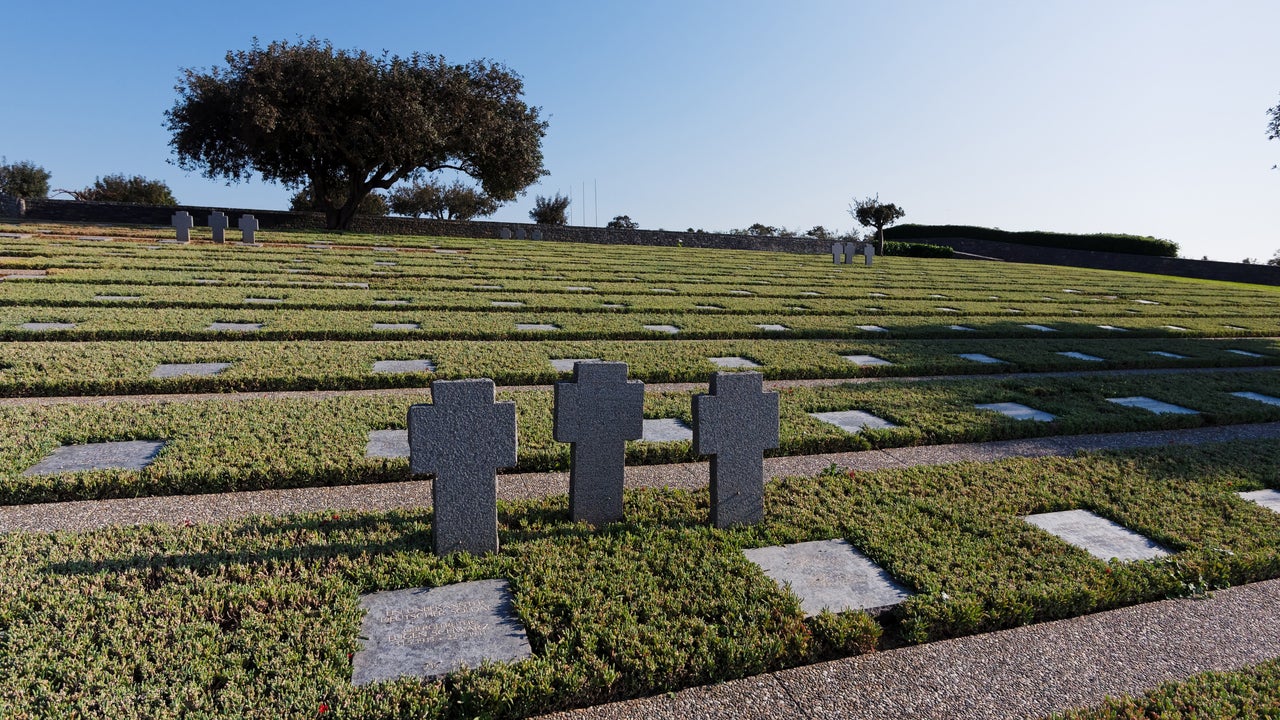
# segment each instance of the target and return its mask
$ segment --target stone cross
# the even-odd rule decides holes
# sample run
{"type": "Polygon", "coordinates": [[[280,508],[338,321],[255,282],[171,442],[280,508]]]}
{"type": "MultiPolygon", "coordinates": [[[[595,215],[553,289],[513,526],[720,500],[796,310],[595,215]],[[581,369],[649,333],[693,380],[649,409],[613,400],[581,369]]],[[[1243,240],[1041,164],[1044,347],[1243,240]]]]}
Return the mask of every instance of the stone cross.
{"type": "Polygon", "coordinates": [[[212,211],[208,219],[208,225],[212,231],[212,238],[215,243],[223,243],[225,239],[225,231],[229,226],[229,222],[227,217],[222,211],[212,211]]]}
{"type": "Polygon", "coordinates": [[[866,243],[864,246],[863,251],[865,259],[865,265],[872,266],[875,253],[874,247],[873,243],[866,243]]]}
{"type": "Polygon", "coordinates": [[[832,244],[831,249],[833,260],[833,264],[841,264],[844,254],[844,244],[839,242],[832,244]]]}
{"type": "Polygon", "coordinates": [[[852,264],[858,246],[854,242],[849,242],[844,245],[845,264],[852,264]]]}
{"type": "Polygon", "coordinates": [[[585,521],[596,526],[623,519],[624,454],[626,440],[642,438],[644,382],[627,380],[627,364],[622,362],[579,362],[574,365],[573,381],[555,384],[553,436],[556,441],[571,443],[570,510],[572,521],[585,521]]]}
{"type": "Polygon", "coordinates": [[[259,228],[259,221],[251,214],[249,215],[243,215],[238,222],[238,226],[243,234],[243,242],[249,244],[256,244],[255,233],[259,228]]]}
{"type": "Polygon", "coordinates": [[[779,447],[779,398],[777,393],[762,392],[762,374],[753,372],[716,372],[710,378],[710,393],[693,396],[693,450],[700,455],[711,455],[710,498],[710,521],[715,528],[754,524],[763,520],[763,495],[764,487],[763,450],[779,447]]]}
{"type": "Polygon", "coordinates": [[[190,242],[190,230],[194,225],[194,220],[190,214],[186,211],[178,211],[172,217],[172,224],[176,231],[176,236],[177,242],[186,243],[190,242]]]}
{"type": "Polygon", "coordinates": [[[441,557],[458,551],[476,554],[498,551],[495,469],[514,466],[517,461],[517,446],[515,404],[511,402],[494,402],[494,382],[489,379],[432,382],[433,403],[410,406],[407,417],[411,473],[436,475],[432,490],[434,513],[434,552],[441,557]]]}
{"type": "Polygon", "coordinates": [[[503,227],[500,231],[500,235],[501,239],[512,239],[512,231],[508,228],[503,227]]]}

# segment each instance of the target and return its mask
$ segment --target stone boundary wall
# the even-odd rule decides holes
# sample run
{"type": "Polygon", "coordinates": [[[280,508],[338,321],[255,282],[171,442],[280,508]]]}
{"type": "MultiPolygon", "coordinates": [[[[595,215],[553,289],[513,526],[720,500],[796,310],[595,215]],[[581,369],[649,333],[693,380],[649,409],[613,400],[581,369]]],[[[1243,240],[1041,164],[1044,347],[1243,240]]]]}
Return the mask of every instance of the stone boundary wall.
{"type": "Polygon", "coordinates": [[[1280,285],[1280,267],[1265,265],[1187,259],[1024,245],[966,238],[926,238],[915,242],[950,246],[956,251],[1014,262],[1046,264],[1167,275],[1203,279],[1272,285],[1280,285]]]}
{"type": "MultiPolygon", "coordinates": [[[[744,250],[779,251],[827,255],[832,242],[810,239],[747,236],[673,231],[627,230],[574,226],[545,226],[528,223],[508,223],[481,221],[449,221],[392,217],[357,217],[352,231],[379,234],[412,234],[447,237],[502,238],[504,229],[514,238],[532,238],[536,230],[544,241],[626,245],[676,246],[744,250]]],[[[1032,246],[966,238],[927,238],[915,242],[951,246],[955,251],[1013,262],[1045,264],[1115,270],[1280,286],[1280,267],[1032,246]]],[[[241,214],[254,214],[263,229],[323,230],[323,215],[316,213],[180,205],[175,207],[49,199],[31,199],[24,201],[0,193],[0,217],[61,222],[93,222],[169,226],[174,212],[186,209],[202,227],[213,209],[226,213],[233,227],[241,214]]]]}

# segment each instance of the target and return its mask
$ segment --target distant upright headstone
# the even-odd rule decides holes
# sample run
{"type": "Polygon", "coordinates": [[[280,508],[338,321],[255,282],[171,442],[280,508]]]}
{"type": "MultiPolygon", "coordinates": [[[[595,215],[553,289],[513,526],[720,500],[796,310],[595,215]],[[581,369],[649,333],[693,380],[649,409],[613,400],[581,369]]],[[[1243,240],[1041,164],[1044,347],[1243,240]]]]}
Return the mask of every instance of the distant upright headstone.
{"type": "Polygon", "coordinates": [[[242,231],[243,235],[242,241],[247,244],[256,244],[255,234],[259,227],[259,221],[250,214],[241,217],[238,223],[238,228],[242,231]]]}
{"type": "Polygon", "coordinates": [[[534,229],[531,233],[531,240],[539,241],[543,239],[543,235],[541,229],[534,229]]]}
{"type": "Polygon", "coordinates": [[[516,233],[516,239],[524,240],[527,236],[524,228],[517,228],[516,233]]]}
{"type": "Polygon", "coordinates": [[[222,243],[225,241],[225,231],[229,226],[229,221],[225,213],[218,211],[212,211],[208,219],[208,224],[212,231],[212,238],[215,243],[222,243]]]}
{"type": "Polygon", "coordinates": [[[852,264],[856,251],[857,246],[854,242],[845,243],[844,250],[844,260],[845,264],[852,264]]]}
{"type": "Polygon", "coordinates": [[[498,551],[495,469],[514,466],[517,460],[515,404],[511,402],[494,402],[494,382],[489,379],[432,382],[433,403],[410,406],[407,417],[411,473],[436,474],[432,489],[434,512],[434,552],[441,557],[458,551],[478,554],[498,551]]]}
{"type": "Polygon", "coordinates": [[[571,519],[598,525],[623,519],[624,454],[626,440],[641,439],[643,432],[644,382],[627,380],[627,364],[622,362],[582,362],[575,364],[572,382],[556,382],[554,404],[554,437],[555,441],[571,443],[570,504],[571,519]]]}
{"type": "Polygon", "coordinates": [[[863,252],[865,259],[865,265],[872,266],[875,254],[874,245],[871,243],[864,243],[863,252]]]}
{"type": "Polygon", "coordinates": [[[763,450],[779,447],[779,399],[777,393],[762,392],[762,374],[754,372],[715,372],[710,377],[710,393],[693,396],[693,450],[700,455],[712,455],[710,485],[711,505],[710,512],[712,525],[718,528],[759,523],[763,517],[763,495],[764,487],[763,450]]]}
{"type": "Polygon", "coordinates": [[[500,232],[500,237],[503,239],[511,239],[513,235],[512,236],[512,231],[508,228],[503,227],[500,232]]]}
{"type": "Polygon", "coordinates": [[[178,211],[172,217],[172,224],[176,231],[176,236],[177,242],[186,243],[190,241],[190,230],[194,225],[194,220],[190,214],[186,211],[178,211]]]}
{"type": "Polygon", "coordinates": [[[837,243],[832,244],[831,249],[833,260],[833,264],[841,264],[844,256],[844,243],[837,242],[837,243]]]}

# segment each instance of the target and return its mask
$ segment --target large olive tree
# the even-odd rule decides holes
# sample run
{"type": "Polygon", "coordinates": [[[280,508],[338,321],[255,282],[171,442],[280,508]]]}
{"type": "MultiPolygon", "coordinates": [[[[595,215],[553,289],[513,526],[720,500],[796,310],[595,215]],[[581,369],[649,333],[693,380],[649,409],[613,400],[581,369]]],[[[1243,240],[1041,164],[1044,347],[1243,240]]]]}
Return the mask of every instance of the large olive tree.
{"type": "Polygon", "coordinates": [[[365,195],[375,189],[387,189],[399,181],[442,169],[454,169],[475,178],[489,197],[510,201],[544,174],[541,141],[546,129],[537,109],[522,101],[523,86],[520,77],[501,65],[478,60],[462,65],[449,64],[440,56],[415,53],[409,57],[334,49],[329,42],[312,39],[292,44],[282,41],[226,54],[226,67],[203,71],[186,69],[176,89],[180,97],[166,115],[178,166],[210,176],[240,182],[255,173],[291,187],[310,187],[331,229],[347,229],[365,195]]]}

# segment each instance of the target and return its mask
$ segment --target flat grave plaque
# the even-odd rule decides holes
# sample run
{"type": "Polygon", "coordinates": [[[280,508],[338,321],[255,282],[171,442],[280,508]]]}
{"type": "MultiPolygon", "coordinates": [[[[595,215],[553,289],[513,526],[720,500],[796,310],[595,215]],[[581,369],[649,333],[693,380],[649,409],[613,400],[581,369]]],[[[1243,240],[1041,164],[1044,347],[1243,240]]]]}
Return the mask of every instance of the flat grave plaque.
{"type": "Polygon", "coordinates": [[[577,292],[589,292],[594,291],[594,288],[590,286],[567,286],[564,288],[566,291],[577,292]]]}
{"type": "Polygon", "coordinates": [[[947,328],[954,331],[967,332],[973,332],[976,330],[973,328],[961,325],[951,325],[947,328]]]}
{"type": "Polygon", "coordinates": [[[694,305],[694,309],[707,310],[721,310],[725,309],[721,306],[715,305],[694,305]]]}
{"type": "Polygon", "coordinates": [[[1247,357],[1260,358],[1265,357],[1264,355],[1259,353],[1237,349],[1227,349],[1226,352],[1227,352],[1247,357]]]}
{"type": "Polygon", "coordinates": [[[867,296],[874,298],[884,298],[889,297],[887,294],[878,292],[869,292],[867,296]]]}
{"type": "Polygon", "coordinates": [[[756,327],[762,330],[773,332],[778,332],[785,331],[789,329],[787,326],[779,324],[755,324],[756,327]]]}
{"type": "Polygon", "coordinates": [[[132,301],[141,299],[141,296],[129,295],[95,295],[93,300],[100,301],[107,301],[111,302],[122,301],[132,301]]]}
{"type": "Polygon", "coordinates": [[[1022,326],[1031,330],[1041,332],[1057,332],[1056,328],[1051,328],[1043,325],[1035,324],[1026,324],[1022,326]]]}
{"type": "Polygon", "coordinates": [[[409,300],[397,299],[381,299],[377,300],[374,300],[372,304],[379,306],[396,306],[409,304],[409,300]]]}
{"type": "Polygon", "coordinates": [[[1180,326],[1172,325],[1163,325],[1162,328],[1174,331],[1183,332],[1189,331],[1184,327],[1180,326]]]}
{"type": "Polygon", "coordinates": [[[367,441],[365,451],[365,458],[407,458],[411,455],[408,438],[408,430],[387,429],[370,431],[367,436],[367,441]]]}
{"type": "Polygon", "coordinates": [[[692,429],[683,421],[677,418],[664,418],[662,419],[647,419],[643,420],[641,441],[650,442],[692,441],[693,435],[692,429]]]}
{"type": "Polygon", "coordinates": [[[262,323],[217,322],[216,322],[212,322],[206,329],[212,331],[245,332],[253,332],[259,330],[263,327],[262,323]]]}
{"type": "Polygon", "coordinates": [[[601,303],[600,307],[604,308],[613,309],[621,309],[626,307],[626,304],[612,303],[601,303]]]}
{"type": "Polygon", "coordinates": [[[1109,325],[1098,325],[1097,327],[1105,330],[1117,332],[1127,332],[1127,329],[1115,326],[1109,325]]]}
{"type": "Polygon", "coordinates": [[[374,261],[373,266],[386,267],[397,266],[397,262],[393,261],[374,261]]]}
{"type": "Polygon", "coordinates": [[[1092,362],[1104,362],[1103,358],[1075,351],[1065,351],[1055,353],[1062,356],[1074,359],[1092,362]]]}
{"type": "Polygon", "coordinates": [[[279,298],[270,298],[248,297],[243,299],[243,303],[248,304],[280,304],[284,302],[284,300],[279,298]]]}
{"type": "Polygon", "coordinates": [[[64,446],[55,450],[39,462],[23,472],[24,476],[41,475],[99,470],[140,470],[151,464],[164,445],[165,441],[123,441],[64,446]]]}
{"type": "Polygon", "coordinates": [[[1280,493],[1273,489],[1264,489],[1262,490],[1240,492],[1236,494],[1243,499],[1257,504],[1273,512],[1280,513],[1280,493]]]}
{"type": "Polygon", "coordinates": [[[500,301],[496,300],[490,302],[491,306],[498,307],[520,307],[524,306],[524,303],[520,301],[500,301]]]}
{"type": "Polygon", "coordinates": [[[669,288],[651,288],[651,291],[655,293],[665,293],[669,294],[676,293],[676,290],[669,288]]]}
{"type": "Polygon", "coordinates": [[[899,585],[882,569],[844,540],[824,540],[788,545],[743,550],[744,555],[780,586],[788,587],[799,598],[802,610],[808,618],[827,610],[837,613],[855,610],[874,612],[898,605],[912,594],[899,585]]]}
{"type": "Polygon", "coordinates": [[[721,357],[709,357],[708,360],[719,367],[724,368],[757,368],[763,365],[748,358],[737,356],[723,356],[721,357]]]}
{"type": "Polygon", "coordinates": [[[947,299],[948,296],[942,294],[938,294],[929,294],[927,297],[931,299],[947,299]]]}
{"type": "Polygon", "coordinates": [[[892,362],[870,355],[844,355],[843,358],[850,362],[859,366],[889,366],[894,364],[892,362]]]}
{"type": "Polygon", "coordinates": [[[189,376],[211,376],[216,375],[231,367],[231,363],[221,362],[210,362],[206,363],[171,363],[157,365],[150,375],[151,378],[169,378],[189,376]]]}
{"type": "Polygon", "coordinates": [[[1160,303],[1155,301],[1151,301],[1143,299],[1135,299],[1135,303],[1146,305],[1159,305],[1160,303]]]}
{"type": "Polygon", "coordinates": [[[362,649],[352,657],[352,683],[357,686],[404,677],[436,677],[466,667],[477,667],[486,661],[498,663],[522,660],[532,656],[525,629],[516,617],[508,584],[505,580],[483,580],[431,588],[417,588],[368,594],[361,597],[360,602],[366,613],[361,625],[362,649]]]}
{"type": "Polygon", "coordinates": [[[876,325],[857,325],[856,327],[861,330],[868,332],[888,332],[886,328],[876,325]]]}
{"type": "Polygon", "coordinates": [[[734,289],[736,290],[730,290],[728,294],[743,296],[750,296],[755,294],[749,291],[734,289]]]}
{"type": "Polygon", "coordinates": [[[941,306],[941,307],[934,308],[941,312],[952,313],[956,313],[960,312],[957,308],[941,306]]]}
{"type": "Polygon", "coordinates": [[[1149,351],[1149,355],[1150,354],[1173,359],[1186,359],[1187,356],[1165,351],[1149,351]]]}
{"type": "Polygon", "coordinates": [[[889,429],[899,427],[896,425],[866,412],[855,410],[813,413],[808,414],[821,421],[834,425],[851,434],[857,434],[866,429],[889,429]]]}
{"type": "Polygon", "coordinates": [[[986,364],[1004,364],[1006,361],[981,353],[959,353],[958,357],[974,362],[986,364]]]}
{"type": "Polygon", "coordinates": [[[432,359],[421,358],[417,359],[393,360],[382,360],[373,362],[372,371],[380,374],[401,373],[434,372],[436,367],[432,359]]]}
{"type": "Polygon", "coordinates": [[[410,322],[400,323],[372,322],[372,329],[382,331],[404,331],[417,330],[420,328],[419,324],[410,322]]]}
{"type": "Polygon", "coordinates": [[[1128,407],[1140,408],[1156,414],[1199,414],[1198,412],[1187,408],[1141,396],[1120,398],[1107,398],[1108,402],[1128,407]]]}
{"type": "Polygon", "coordinates": [[[999,403],[977,404],[974,408],[997,412],[1017,420],[1028,420],[1044,422],[1049,422],[1055,419],[1054,415],[1018,403],[1008,402],[999,403]]]}
{"type": "Polygon", "coordinates": [[[680,332],[680,328],[670,325],[656,324],[658,325],[643,325],[643,328],[650,331],[669,334],[676,334],[680,332]]]}
{"type": "Polygon", "coordinates": [[[559,326],[553,324],[535,323],[515,323],[515,330],[526,331],[551,331],[558,330],[559,326]]]}
{"type": "Polygon", "coordinates": [[[0,234],[0,238],[15,239],[24,239],[32,237],[30,234],[24,234],[16,233],[4,232],[0,234]]]}
{"type": "Polygon", "coordinates": [[[823,295],[821,292],[811,291],[801,291],[798,295],[809,297],[815,297],[823,295]]]}
{"type": "Polygon", "coordinates": [[[1280,398],[1249,391],[1242,391],[1229,393],[1233,396],[1256,401],[1271,405],[1280,406],[1280,398]]]}
{"type": "Polygon", "coordinates": [[[1115,558],[1122,561],[1145,560],[1170,555],[1165,549],[1149,539],[1120,525],[1085,510],[1070,510],[1024,516],[1024,520],[1060,538],[1070,544],[1085,550],[1098,559],[1105,561],[1115,558]]]}
{"type": "Polygon", "coordinates": [[[499,290],[503,289],[503,285],[485,284],[479,284],[475,285],[471,285],[473,289],[482,290],[499,290]]]}

